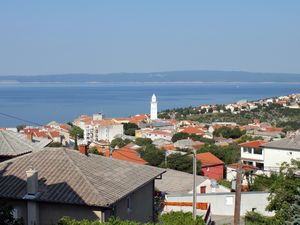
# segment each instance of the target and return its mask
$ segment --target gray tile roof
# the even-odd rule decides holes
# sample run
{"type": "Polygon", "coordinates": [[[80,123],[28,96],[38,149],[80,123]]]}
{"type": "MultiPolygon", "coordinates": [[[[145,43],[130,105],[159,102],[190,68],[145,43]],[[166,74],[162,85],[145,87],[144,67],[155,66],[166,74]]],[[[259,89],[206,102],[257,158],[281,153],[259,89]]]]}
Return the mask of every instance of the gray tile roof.
{"type": "Polygon", "coordinates": [[[34,142],[28,140],[25,134],[9,131],[1,130],[0,133],[0,156],[6,156],[11,157],[21,155],[27,153],[36,151],[41,149],[47,145],[52,141],[48,139],[35,139],[34,142]]]}
{"type": "Polygon", "coordinates": [[[300,134],[298,133],[295,134],[290,136],[282,139],[280,140],[270,142],[262,145],[264,147],[270,148],[283,149],[299,150],[300,152],[300,134]]]}
{"type": "Polygon", "coordinates": [[[74,150],[59,148],[46,148],[46,150],[22,156],[0,163],[0,197],[15,198],[22,199],[26,193],[26,175],[25,171],[32,167],[38,171],[40,194],[36,201],[64,203],[85,205],[107,207],[157,177],[166,171],[155,167],[141,165],[90,154],[86,156],[74,150]]]}
{"type": "MultiPolygon", "coordinates": [[[[188,173],[183,172],[170,169],[167,169],[167,172],[163,174],[162,179],[158,180],[156,180],[155,185],[156,188],[161,191],[164,192],[171,194],[183,194],[188,193],[192,191],[193,185],[193,175],[188,173]]],[[[196,180],[197,185],[198,185],[202,183],[209,178],[202,176],[198,176],[197,175],[196,180]]]]}

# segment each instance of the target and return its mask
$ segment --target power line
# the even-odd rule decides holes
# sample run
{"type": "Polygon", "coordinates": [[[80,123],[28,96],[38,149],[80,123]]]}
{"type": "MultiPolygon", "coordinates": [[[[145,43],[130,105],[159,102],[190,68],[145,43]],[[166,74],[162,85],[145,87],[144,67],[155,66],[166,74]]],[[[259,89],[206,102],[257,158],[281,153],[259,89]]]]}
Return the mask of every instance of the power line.
{"type": "Polygon", "coordinates": [[[24,122],[31,124],[37,125],[39,126],[43,126],[43,125],[29,120],[23,119],[19,117],[12,115],[7,114],[5,113],[1,113],[0,111],[0,115],[10,118],[18,120],[24,122]]]}

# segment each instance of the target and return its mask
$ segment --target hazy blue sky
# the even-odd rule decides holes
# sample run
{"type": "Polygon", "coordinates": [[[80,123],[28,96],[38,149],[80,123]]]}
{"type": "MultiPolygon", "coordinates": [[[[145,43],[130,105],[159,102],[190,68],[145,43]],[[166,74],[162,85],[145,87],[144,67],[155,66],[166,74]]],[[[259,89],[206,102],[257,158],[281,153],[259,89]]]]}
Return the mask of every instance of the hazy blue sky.
{"type": "Polygon", "coordinates": [[[97,0],[56,0],[44,1],[38,0],[14,1],[0,1],[0,75],[19,74],[85,73],[130,72],[143,72],[177,70],[211,69],[216,70],[236,70],[270,72],[287,72],[300,73],[300,0],[279,1],[273,0],[250,0],[246,1],[214,0],[200,1],[150,0],[146,1],[138,0],[109,0],[105,1],[97,0]]]}

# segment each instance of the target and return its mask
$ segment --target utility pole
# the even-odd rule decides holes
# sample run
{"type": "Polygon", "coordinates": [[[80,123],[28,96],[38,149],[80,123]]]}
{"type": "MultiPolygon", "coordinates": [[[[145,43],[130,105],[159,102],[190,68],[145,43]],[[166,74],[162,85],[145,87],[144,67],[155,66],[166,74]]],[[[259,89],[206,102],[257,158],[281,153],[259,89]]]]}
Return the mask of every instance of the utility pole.
{"type": "Polygon", "coordinates": [[[235,201],[234,218],[234,225],[240,225],[240,216],[241,198],[241,193],[242,175],[242,168],[241,159],[238,163],[238,166],[236,172],[236,184],[235,197],[235,201]]]}
{"type": "Polygon", "coordinates": [[[197,202],[196,187],[196,183],[197,167],[196,151],[194,148],[193,155],[193,220],[196,221],[196,213],[197,215],[196,206],[197,202]]]}

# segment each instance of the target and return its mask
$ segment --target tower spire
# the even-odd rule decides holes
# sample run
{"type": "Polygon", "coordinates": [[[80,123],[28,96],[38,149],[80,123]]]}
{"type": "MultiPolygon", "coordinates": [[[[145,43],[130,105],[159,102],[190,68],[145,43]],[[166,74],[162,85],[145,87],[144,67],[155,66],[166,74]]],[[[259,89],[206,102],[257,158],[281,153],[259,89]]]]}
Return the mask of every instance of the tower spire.
{"type": "Polygon", "coordinates": [[[151,103],[150,118],[152,120],[157,120],[157,99],[155,94],[153,94],[151,99],[151,103]]]}

